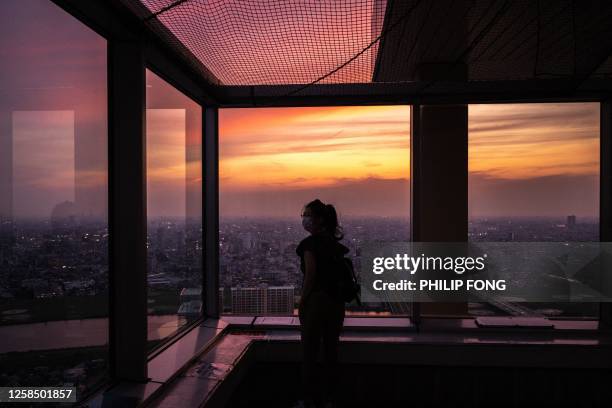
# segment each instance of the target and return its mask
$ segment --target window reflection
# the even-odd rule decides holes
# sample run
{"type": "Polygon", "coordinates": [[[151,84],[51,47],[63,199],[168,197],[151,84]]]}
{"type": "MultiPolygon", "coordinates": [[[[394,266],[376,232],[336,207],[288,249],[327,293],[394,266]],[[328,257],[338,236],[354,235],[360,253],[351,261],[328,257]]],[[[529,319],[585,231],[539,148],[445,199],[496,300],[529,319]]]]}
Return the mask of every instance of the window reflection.
{"type": "Polygon", "coordinates": [[[69,383],[77,387],[79,397],[98,384],[106,377],[108,330],[107,125],[106,41],[51,2],[38,0],[9,0],[0,2],[0,180],[0,339],[0,386],[58,386],[69,383]]]}
{"type": "Polygon", "coordinates": [[[202,306],[202,217],[202,111],[200,106],[147,69],[146,76],[147,89],[146,102],[147,215],[148,237],[148,339],[151,347],[174,334],[188,323],[200,317],[202,306]]]}

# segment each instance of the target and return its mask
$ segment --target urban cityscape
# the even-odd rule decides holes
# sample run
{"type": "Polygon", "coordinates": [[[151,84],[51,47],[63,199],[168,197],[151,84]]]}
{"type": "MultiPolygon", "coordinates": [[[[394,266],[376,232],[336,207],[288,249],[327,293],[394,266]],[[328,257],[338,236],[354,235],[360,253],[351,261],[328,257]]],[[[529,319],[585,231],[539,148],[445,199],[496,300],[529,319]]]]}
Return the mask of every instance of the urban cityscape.
{"type": "MultiPolygon", "coordinates": [[[[9,324],[97,317],[104,317],[107,313],[108,279],[108,231],[104,220],[70,218],[62,220],[21,220],[15,223],[3,222],[0,252],[0,298],[2,302],[1,324],[9,324]]],[[[220,301],[224,313],[293,315],[302,277],[295,249],[306,233],[295,219],[271,218],[236,218],[224,217],[220,224],[220,301]],[[248,300],[253,296],[267,299],[273,306],[248,300]],[[257,292],[266,289],[269,295],[257,292]]],[[[153,315],[178,314],[186,318],[199,313],[201,306],[194,298],[201,290],[202,237],[200,223],[159,217],[149,222],[148,261],[149,313],[153,315]]],[[[598,224],[595,218],[568,216],[564,218],[527,217],[519,218],[478,218],[470,221],[469,241],[509,242],[526,242],[598,241],[598,224]]],[[[396,242],[410,240],[409,218],[346,217],[343,221],[345,235],[342,242],[348,247],[358,273],[361,248],[365,242],[396,242]]],[[[390,312],[388,304],[367,304],[365,310],[373,312],[390,312]]],[[[359,310],[349,305],[349,310],[359,310]]]]}
{"type": "MultiPolygon", "coordinates": [[[[13,224],[4,220],[0,253],[0,297],[4,302],[2,324],[106,316],[106,301],[89,302],[88,298],[104,299],[108,292],[108,233],[105,221],[88,218],[77,220],[72,218],[62,221],[29,219],[13,224]],[[51,309],[26,306],[33,298],[49,301],[68,297],[72,302],[61,302],[61,307],[51,309]]],[[[222,218],[220,226],[220,282],[224,312],[255,314],[265,313],[261,306],[232,306],[233,301],[242,302],[235,289],[266,288],[286,288],[298,296],[301,283],[301,274],[295,249],[306,234],[297,220],[277,218],[222,218]],[[229,288],[234,290],[233,296],[226,296],[229,288]]],[[[149,264],[148,285],[152,293],[150,314],[172,314],[181,306],[180,295],[183,290],[192,289],[183,295],[193,297],[193,288],[201,288],[202,237],[200,223],[161,218],[149,222],[149,264]]],[[[509,242],[533,242],[598,241],[598,224],[595,218],[569,216],[564,218],[527,217],[519,218],[481,218],[470,221],[469,241],[509,242]]],[[[410,240],[410,226],[408,218],[348,218],[344,220],[344,244],[348,246],[358,273],[361,247],[365,242],[396,242],[410,240]]],[[[269,314],[291,314],[293,310],[287,307],[281,310],[269,310],[269,314]]],[[[369,305],[374,310],[384,305],[369,305]]]]}
{"type": "MultiPolygon", "coordinates": [[[[62,218],[3,221],[0,242],[0,325],[6,325],[86,319],[106,318],[108,314],[108,231],[105,221],[98,219],[69,217],[62,218]]],[[[306,233],[297,219],[221,217],[220,224],[220,306],[224,314],[257,315],[294,315],[302,280],[295,248],[306,233]]],[[[149,220],[148,253],[149,268],[148,279],[149,315],[176,321],[179,328],[197,317],[202,307],[201,291],[202,233],[200,222],[166,218],[149,220]]],[[[84,390],[89,388],[104,374],[106,350],[102,345],[80,350],[77,358],[67,360],[60,350],[50,354],[46,352],[8,353],[0,354],[0,362],[18,358],[31,364],[1,364],[13,369],[0,373],[0,386],[38,384],[76,384],[84,390]]],[[[469,225],[469,241],[598,241],[598,219],[570,216],[565,217],[499,218],[473,218],[469,225]]],[[[343,222],[345,236],[342,242],[348,247],[358,273],[361,246],[367,242],[393,242],[409,240],[410,223],[408,218],[344,217],[343,222]]],[[[596,304],[550,304],[532,303],[520,305],[520,311],[551,317],[591,317],[597,314],[596,304]]],[[[410,313],[410,304],[380,303],[347,306],[347,313],[377,315],[406,315],[410,313]]],[[[495,305],[469,303],[469,312],[475,316],[513,313],[495,305]]],[[[149,337],[153,345],[163,339],[149,337]]]]}

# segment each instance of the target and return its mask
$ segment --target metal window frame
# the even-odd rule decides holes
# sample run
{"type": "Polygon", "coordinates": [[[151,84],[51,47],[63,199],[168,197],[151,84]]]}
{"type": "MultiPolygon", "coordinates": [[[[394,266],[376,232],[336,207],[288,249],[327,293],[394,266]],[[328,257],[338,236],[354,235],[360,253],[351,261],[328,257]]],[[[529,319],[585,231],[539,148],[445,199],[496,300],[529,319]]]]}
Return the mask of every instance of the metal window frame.
{"type": "MultiPolygon", "coordinates": [[[[168,66],[168,61],[162,58],[161,60],[155,58],[159,53],[147,53],[147,48],[145,44],[143,47],[145,79],[147,70],[155,75],[186,97],[190,99],[200,107],[202,125],[201,132],[202,164],[201,168],[203,174],[200,175],[205,183],[204,177],[205,147],[205,106],[202,105],[200,92],[196,85],[187,77],[182,76],[180,72],[175,69],[167,70],[168,66]],[[178,82],[173,75],[178,75],[178,82]]],[[[206,312],[206,305],[203,304],[199,318],[183,326],[166,338],[161,339],[160,343],[156,345],[148,351],[148,359],[149,361],[158,355],[192,329],[200,324],[205,318],[210,317],[206,312]]],[[[201,239],[203,244],[202,267],[201,273],[202,291],[202,297],[208,296],[205,294],[206,280],[205,256],[206,246],[205,210],[204,205],[206,197],[206,191],[202,187],[202,207],[201,211],[202,229],[202,234],[201,239]]],[[[146,138],[146,90],[145,88],[145,140],[146,138]]],[[[145,211],[145,220],[147,220],[147,215],[145,211]]],[[[146,173],[145,175],[145,185],[146,183],[146,173]]],[[[148,229],[148,224],[144,226],[148,229]]],[[[144,153],[146,158],[146,150],[144,153]]]]}
{"type": "Polygon", "coordinates": [[[203,282],[204,288],[204,315],[213,318],[218,318],[220,314],[219,305],[219,131],[219,109],[215,106],[207,106],[203,111],[204,129],[203,158],[204,162],[202,168],[204,172],[203,176],[204,184],[203,214],[204,228],[204,278],[203,282]]]}
{"type": "MultiPolygon", "coordinates": [[[[147,348],[146,215],[146,106],[145,69],[149,69],[201,106],[203,115],[207,105],[217,105],[210,90],[188,66],[173,59],[172,53],[161,43],[150,37],[138,19],[126,12],[121,12],[119,1],[109,0],[105,2],[70,0],[50,0],[55,4],[101,36],[107,41],[108,105],[108,140],[109,150],[108,163],[109,181],[108,185],[109,237],[109,373],[112,381],[147,382],[147,362],[184,335],[193,325],[178,333],[160,347],[149,352],[147,348]]],[[[202,269],[203,287],[210,277],[202,269]]],[[[204,246],[211,247],[215,243],[208,241],[204,246]]],[[[207,316],[203,307],[202,319],[207,316]]]]}
{"type": "MultiPolygon", "coordinates": [[[[410,106],[410,198],[411,202],[410,209],[410,237],[412,242],[418,241],[420,234],[420,224],[418,215],[421,210],[420,200],[415,200],[414,198],[420,188],[421,178],[421,144],[420,117],[419,113],[422,104],[418,103],[410,106]]],[[[421,321],[421,302],[413,302],[411,310],[411,319],[417,331],[420,331],[421,321]]]]}
{"type": "MultiPolygon", "coordinates": [[[[599,219],[600,229],[600,241],[604,242],[608,242],[612,241],[612,98],[600,102],[600,215],[599,219]]],[[[606,302],[600,302],[599,330],[607,330],[612,329],[612,303],[606,302]]]]}
{"type": "Polygon", "coordinates": [[[143,382],[147,380],[146,356],[147,328],[146,257],[146,165],[145,152],[146,146],[144,100],[145,81],[144,60],[140,43],[132,41],[112,41],[109,45],[109,138],[109,186],[109,294],[110,298],[109,317],[109,335],[111,376],[115,379],[143,382]]]}

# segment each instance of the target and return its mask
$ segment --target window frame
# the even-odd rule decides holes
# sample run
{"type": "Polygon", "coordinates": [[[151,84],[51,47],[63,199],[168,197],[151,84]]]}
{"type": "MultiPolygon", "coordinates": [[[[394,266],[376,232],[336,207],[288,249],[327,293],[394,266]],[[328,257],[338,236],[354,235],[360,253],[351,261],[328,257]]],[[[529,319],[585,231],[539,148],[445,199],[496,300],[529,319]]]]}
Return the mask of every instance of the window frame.
{"type": "MultiPolygon", "coordinates": [[[[412,231],[412,179],[411,175],[413,170],[412,165],[413,160],[412,121],[413,105],[406,103],[398,102],[392,103],[377,103],[375,102],[354,104],[339,104],[335,105],[329,104],[320,105],[288,106],[243,107],[239,106],[220,106],[217,110],[217,127],[215,135],[215,139],[217,143],[217,154],[215,158],[216,173],[218,174],[219,157],[218,146],[220,143],[218,124],[218,110],[261,108],[281,109],[286,108],[329,108],[338,107],[342,108],[351,107],[378,106],[395,106],[408,107],[409,111],[405,121],[410,125],[408,138],[410,143],[409,148],[410,166],[408,175],[410,180],[410,206],[407,210],[410,222],[410,231],[408,231],[411,241],[413,236],[412,231]]],[[[416,302],[395,302],[410,305],[410,313],[393,315],[367,315],[359,311],[353,312],[345,308],[347,318],[388,319],[395,318],[402,319],[413,316],[413,307],[416,302]]],[[[215,308],[218,308],[220,298],[219,291],[219,277],[220,271],[217,263],[217,273],[215,277],[217,286],[215,292],[216,299],[215,308]]],[[[283,319],[297,317],[297,312],[292,315],[281,316],[275,315],[247,315],[255,318],[266,317],[283,319]]],[[[216,192],[217,220],[217,228],[218,230],[220,220],[218,214],[219,203],[218,194],[219,184],[216,192]]],[[[218,310],[216,317],[242,316],[230,314],[223,315],[222,311],[218,310]]],[[[215,244],[217,258],[219,258],[219,236],[215,244]]],[[[379,326],[375,324],[374,328],[379,326]]],[[[215,181],[220,184],[216,179],[215,181]]]]}
{"type": "MultiPolygon", "coordinates": [[[[107,178],[105,189],[107,206],[106,223],[109,233],[109,239],[106,254],[108,269],[107,275],[108,291],[107,297],[108,301],[106,317],[108,324],[106,330],[108,342],[101,347],[107,348],[106,359],[106,371],[104,379],[78,396],[80,398],[79,402],[88,398],[102,388],[109,382],[113,380],[115,367],[114,362],[115,351],[111,339],[113,334],[112,319],[113,296],[112,281],[112,255],[110,235],[111,223],[111,198],[110,194],[111,188],[111,152],[109,148],[106,151],[105,169],[107,178]]],[[[98,26],[82,16],[77,14],[60,1],[51,1],[53,7],[57,8],[62,13],[66,13],[66,17],[73,19],[86,29],[97,35],[105,44],[105,64],[99,64],[106,74],[104,86],[106,90],[106,115],[99,118],[105,118],[106,130],[105,135],[106,145],[110,148],[111,138],[111,80],[110,76],[111,68],[111,40],[107,33],[98,26]]],[[[50,107],[44,98],[33,105],[24,106],[20,103],[14,106],[10,112],[9,119],[13,123],[12,112],[50,112],[69,111],[73,112],[74,142],[76,146],[77,130],[80,123],[77,114],[79,110],[78,91],[75,98],[71,98],[70,103],[53,101],[50,107]]],[[[33,322],[33,324],[41,324],[46,322],[33,322]]],[[[51,350],[40,350],[40,352],[52,351],[51,350]]],[[[6,120],[2,114],[1,121],[6,120]]],[[[44,336],[44,332],[37,334],[44,336]]]]}
{"type": "MultiPolygon", "coordinates": [[[[202,193],[202,206],[201,210],[202,230],[202,234],[200,238],[203,244],[202,255],[202,269],[200,272],[200,277],[202,285],[202,309],[199,317],[193,321],[180,327],[177,331],[166,337],[153,347],[147,348],[148,352],[148,362],[170,346],[189,331],[201,324],[203,320],[211,316],[207,313],[206,302],[207,293],[205,288],[208,287],[205,265],[206,261],[207,239],[205,221],[205,205],[204,200],[207,196],[204,183],[208,181],[204,179],[204,175],[209,173],[204,171],[206,146],[205,148],[205,139],[208,140],[205,133],[206,107],[191,94],[185,91],[178,82],[172,80],[165,71],[158,69],[155,64],[157,61],[148,57],[145,52],[144,65],[145,79],[147,70],[199,106],[201,111],[201,161],[202,193]]],[[[144,155],[146,156],[146,84],[145,85],[145,101],[145,125],[145,150],[144,155]]],[[[145,228],[148,237],[148,217],[145,209],[146,224],[145,228]]],[[[145,162],[145,190],[148,182],[146,172],[146,159],[145,162]]]]}
{"type": "MultiPolygon", "coordinates": [[[[604,161],[610,161],[605,158],[612,158],[612,145],[607,146],[611,151],[607,156],[604,150],[604,138],[605,130],[601,127],[604,120],[604,101],[600,100],[582,99],[569,99],[571,100],[521,101],[503,102],[505,101],[483,103],[479,102],[472,104],[489,105],[504,105],[539,104],[544,105],[548,104],[597,103],[599,111],[599,152],[598,156],[599,160],[599,204],[598,221],[599,229],[598,233],[599,239],[591,242],[603,242],[612,241],[612,225],[609,229],[609,238],[603,239],[604,230],[606,223],[602,220],[606,213],[612,218],[612,209],[606,209],[604,203],[604,190],[612,180],[604,181],[604,174],[611,179],[612,179],[612,168],[606,170],[604,167],[604,161]]],[[[607,303],[603,302],[594,302],[599,304],[599,312],[597,318],[585,317],[546,317],[547,320],[553,321],[565,321],[569,322],[594,321],[600,322],[602,314],[602,310],[605,309],[607,303]]],[[[465,319],[475,319],[475,316],[467,315],[465,319]]],[[[469,130],[468,133],[468,145],[467,149],[469,161],[469,130]]],[[[609,202],[608,206],[612,206],[612,197],[609,197],[609,202]]],[[[469,126],[469,103],[468,106],[468,128],[469,126]]],[[[612,143],[612,140],[607,140],[608,144],[612,143]]],[[[608,138],[612,138],[612,135],[608,134],[608,138]]],[[[609,167],[612,163],[607,163],[609,167]]],[[[507,316],[498,316],[502,318],[507,316]]],[[[610,225],[609,221],[606,225],[610,225]]]]}

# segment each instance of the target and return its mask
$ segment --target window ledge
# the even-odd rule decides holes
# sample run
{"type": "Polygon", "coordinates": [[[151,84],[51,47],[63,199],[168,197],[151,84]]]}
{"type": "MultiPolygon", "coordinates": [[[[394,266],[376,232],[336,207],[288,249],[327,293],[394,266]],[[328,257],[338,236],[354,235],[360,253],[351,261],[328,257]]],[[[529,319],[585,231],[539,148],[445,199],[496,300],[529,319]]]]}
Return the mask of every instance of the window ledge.
{"type": "MultiPolygon", "coordinates": [[[[363,330],[367,331],[374,330],[379,331],[414,330],[415,328],[410,319],[403,317],[345,317],[344,322],[344,330],[363,330]]],[[[300,325],[298,316],[262,316],[260,317],[255,317],[252,323],[252,327],[258,329],[298,329],[300,325]]],[[[237,317],[232,316],[232,319],[237,319],[237,317]]]]}
{"type": "MultiPolygon", "coordinates": [[[[574,332],[581,333],[600,332],[598,320],[556,320],[541,318],[522,317],[436,318],[422,318],[418,330],[409,317],[357,317],[353,316],[344,318],[344,331],[414,331],[435,333],[440,332],[457,332],[470,331],[507,333],[512,332],[546,332],[557,331],[565,333],[574,332]]],[[[297,316],[222,316],[222,320],[234,328],[263,330],[270,329],[299,329],[299,320],[297,316]]]]}
{"type": "Polygon", "coordinates": [[[492,320],[488,320],[481,318],[423,318],[419,327],[419,332],[460,332],[469,331],[488,332],[511,333],[513,332],[520,333],[530,332],[535,333],[564,333],[575,332],[589,335],[595,332],[601,333],[598,329],[599,325],[598,321],[592,320],[550,320],[539,318],[536,320],[532,318],[502,317],[495,318],[486,318],[492,320]]]}
{"type": "MultiPolygon", "coordinates": [[[[554,328],[542,329],[492,326],[488,327],[479,327],[475,319],[459,319],[429,318],[422,320],[418,331],[409,318],[347,317],[341,338],[345,357],[349,361],[362,358],[364,348],[375,347],[378,354],[372,362],[401,363],[395,353],[401,350],[406,354],[405,363],[447,364],[458,355],[455,346],[472,347],[479,345],[490,351],[486,346],[495,346],[496,354],[499,358],[499,346],[521,353],[515,346],[557,346],[538,349],[554,354],[554,358],[544,361],[551,364],[558,359],[557,347],[561,347],[565,354],[567,346],[586,354],[588,350],[610,349],[612,345],[612,332],[597,331],[598,321],[580,321],[550,320],[554,328]],[[440,353],[448,359],[443,361],[438,357],[440,353]]],[[[294,347],[300,342],[299,319],[293,316],[224,316],[220,319],[207,319],[178,339],[149,361],[149,381],[144,384],[122,382],[97,395],[87,406],[97,407],[108,402],[148,401],[165,392],[166,386],[198,361],[206,363],[215,369],[210,373],[205,373],[209,385],[214,388],[224,379],[226,366],[234,366],[252,344],[264,353],[257,352],[259,357],[276,355],[272,360],[295,359],[294,347]],[[268,347],[274,347],[276,351],[272,354],[262,351],[268,347]],[[224,334],[234,334],[231,338],[224,334]]],[[[595,360],[605,365],[600,358],[572,359],[575,364],[595,365],[595,360]]],[[[486,365],[488,360],[480,358],[476,354],[464,362],[482,364],[486,365]]],[[[506,360],[505,364],[514,363],[506,360]]]]}
{"type": "MultiPolygon", "coordinates": [[[[521,331],[514,335],[492,336],[488,330],[482,330],[478,333],[434,333],[362,331],[347,330],[341,336],[340,359],[341,363],[379,366],[433,366],[508,367],[527,368],[531,367],[608,369],[612,367],[607,357],[612,346],[612,336],[600,334],[591,340],[554,338],[544,339],[540,336],[536,339],[521,331]]],[[[156,395],[151,401],[152,407],[179,406],[201,406],[206,403],[215,406],[222,406],[229,400],[248,370],[256,363],[281,363],[300,364],[299,331],[285,326],[285,330],[231,330],[195,361],[193,365],[173,383],[156,395]]]]}
{"type": "Polygon", "coordinates": [[[198,326],[194,328],[170,345],[148,362],[148,375],[150,380],[156,382],[164,383],[168,381],[213,343],[216,339],[229,325],[221,320],[215,319],[206,319],[198,326]]]}
{"type": "Polygon", "coordinates": [[[229,327],[229,323],[218,319],[206,319],[170,344],[148,361],[148,379],[147,383],[121,382],[114,384],[92,397],[92,399],[84,403],[84,406],[92,407],[101,407],[118,405],[127,406],[136,406],[154,397],[160,392],[179,375],[189,367],[197,358],[214,345],[217,341],[229,327]]]}

